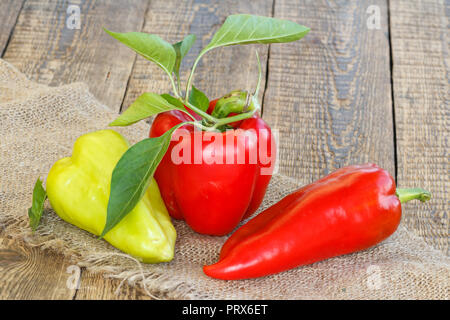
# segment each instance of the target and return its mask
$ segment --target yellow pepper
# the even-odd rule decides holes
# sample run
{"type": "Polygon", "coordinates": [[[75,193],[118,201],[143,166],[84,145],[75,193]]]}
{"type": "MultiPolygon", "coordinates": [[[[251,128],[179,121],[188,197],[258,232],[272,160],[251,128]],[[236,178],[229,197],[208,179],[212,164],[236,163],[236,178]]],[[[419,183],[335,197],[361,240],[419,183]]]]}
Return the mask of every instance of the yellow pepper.
{"type": "MultiPolygon", "coordinates": [[[[46,185],[48,198],[53,208],[62,219],[78,227],[99,236],[106,224],[107,208],[110,190],[110,183],[113,170],[122,155],[129,147],[129,143],[118,132],[111,130],[102,130],[83,135],[77,139],[74,145],[72,156],[58,160],[51,169],[48,175],[46,185]]],[[[176,236],[176,232],[161,196],[156,182],[153,178],[144,196],[132,211],[104,236],[104,239],[118,249],[135,257],[146,263],[166,262],[173,259],[176,236]]]]}

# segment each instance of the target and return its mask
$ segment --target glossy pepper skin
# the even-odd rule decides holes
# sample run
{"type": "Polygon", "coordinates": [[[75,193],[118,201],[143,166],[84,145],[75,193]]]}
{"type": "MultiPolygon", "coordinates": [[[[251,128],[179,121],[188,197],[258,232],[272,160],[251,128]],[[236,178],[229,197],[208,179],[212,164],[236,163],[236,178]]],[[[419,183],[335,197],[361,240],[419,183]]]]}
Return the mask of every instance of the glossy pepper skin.
{"type": "MultiPolygon", "coordinates": [[[[80,228],[97,235],[101,234],[105,225],[110,188],[110,182],[113,170],[123,153],[129,148],[128,142],[118,132],[111,130],[102,130],[83,135],[77,139],[74,145],[72,156],[58,160],[51,169],[48,175],[46,183],[48,198],[53,208],[62,219],[80,228]]],[[[135,257],[146,263],[168,262],[173,259],[176,233],[160,194],[156,181],[153,179],[144,196],[132,211],[111,230],[103,238],[118,249],[135,257]]]]}
{"type": "MultiPolygon", "coordinates": [[[[275,157],[271,150],[275,143],[269,126],[255,113],[251,118],[233,123],[233,127],[240,130],[229,130],[221,133],[224,142],[229,134],[234,142],[234,146],[216,146],[210,132],[202,131],[203,137],[200,148],[194,149],[194,127],[190,125],[183,126],[189,133],[189,139],[182,138],[178,141],[172,141],[168,150],[157,169],[154,176],[160,188],[162,196],[172,218],[185,220],[192,229],[199,233],[211,235],[224,235],[230,233],[242,219],[251,215],[261,204],[270,179],[275,157]],[[175,164],[171,157],[173,148],[185,143],[189,144],[191,149],[191,162],[175,164]],[[237,144],[238,135],[250,129],[254,129],[257,135],[257,143],[249,143],[244,146],[237,144]],[[250,153],[257,154],[262,143],[266,146],[270,160],[261,161],[259,155],[256,162],[248,161],[250,153]],[[226,163],[226,154],[236,157],[245,153],[246,160],[244,164],[234,163],[226,163]],[[212,157],[211,148],[215,155],[222,154],[222,163],[212,163],[212,157]],[[202,163],[194,163],[194,152],[201,152],[202,163]],[[261,168],[268,168],[270,174],[262,174],[261,168]]],[[[190,120],[187,115],[179,111],[168,111],[158,115],[153,122],[150,132],[150,137],[158,137],[177,124],[190,120]]],[[[213,110],[217,99],[210,103],[209,113],[213,110]]]]}
{"type": "Polygon", "coordinates": [[[366,249],[386,239],[397,229],[401,218],[401,203],[396,194],[395,182],[388,172],[373,164],[348,166],[340,169],[321,179],[294,192],[243,225],[226,241],[221,250],[218,263],[204,267],[204,272],[210,277],[229,280],[253,278],[272,274],[329,258],[366,249]]]}

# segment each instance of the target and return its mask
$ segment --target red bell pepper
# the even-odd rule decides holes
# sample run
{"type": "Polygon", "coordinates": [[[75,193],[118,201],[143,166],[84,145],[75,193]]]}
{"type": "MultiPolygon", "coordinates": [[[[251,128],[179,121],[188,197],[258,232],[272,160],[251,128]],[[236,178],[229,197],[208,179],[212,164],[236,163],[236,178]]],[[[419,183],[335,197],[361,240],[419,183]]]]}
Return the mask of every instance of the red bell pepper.
{"type": "Polygon", "coordinates": [[[154,34],[135,32],[120,33],[104,30],[110,35],[159,67],[167,74],[171,85],[171,92],[161,94],[146,92],[139,96],[118,118],[111,122],[110,126],[128,126],[156,115],[149,137],[131,146],[118,161],[111,176],[111,190],[108,202],[106,225],[103,234],[110,230],[129,214],[144,195],[151,178],[155,177],[171,217],[185,220],[197,232],[212,235],[224,235],[233,230],[241,220],[255,211],[262,201],[275,164],[275,145],[270,127],[256,114],[261,109],[258,99],[263,77],[261,62],[257,53],[255,57],[258,67],[258,76],[254,90],[234,90],[216,101],[211,102],[207,95],[194,86],[194,73],[202,57],[208,52],[217,48],[240,45],[284,43],[300,40],[309,32],[309,28],[287,20],[243,14],[229,16],[194,60],[185,85],[181,83],[180,69],[182,62],[195,42],[196,36],[191,33],[173,45],[154,34]],[[225,143],[219,141],[225,139],[225,143]]]}
{"type": "MultiPolygon", "coordinates": [[[[183,219],[195,232],[211,235],[225,235],[232,231],[242,219],[251,215],[260,205],[271,177],[275,157],[274,150],[274,140],[269,126],[255,113],[251,118],[232,123],[230,127],[235,129],[222,132],[195,131],[193,125],[186,125],[180,128],[188,131],[188,137],[183,137],[178,141],[172,141],[154,176],[158,183],[164,201],[171,216],[176,219],[183,219]],[[174,162],[172,152],[175,146],[191,149],[189,161],[178,163],[174,162]],[[256,143],[238,144],[238,137],[247,134],[250,129],[256,136],[256,143]],[[217,135],[221,135],[224,143],[228,137],[233,141],[232,145],[214,143],[217,135]],[[195,134],[202,134],[200,149],[195,147],[195,134]],[[262,159],[259,153],[263,145],[267,152],[267,159],[262,159]],[[245,155],[245,163],[238,163],[237,157],[245,155]],[[252,154],[257,156],[257,161],[250,161],[252,154]],[[201,158],[201,163],[195,162],[196,156],[201,158]],[[227,163],[227,159],[235,159],[234,163],[227,163]],[[263,172],[264,167],[268,172],[263,172]]],[[[150,137],[159,137],[178,123],[191,120],[185,113],[176,110],[161,113],[154,119],[150,132],[150,137]]],[[[212,100],[207,111],[210,115],[214,110],[217,100],[212,100]]]]}
{"type": "Polygon", "coordinates": [[[390,236],[398,227],[401,217],[401,203],[415,198],[425,202],[431,195],[423,189],[396,189],[394,180],[388,172],[373,164],[349,166],[342,168],[327,176],[290,194],[243,225],[226,241],[221,250],[218,263],[204,267],[204,272],[210,277],[228,280],[254,278],[276,273],[329,258],[366,249],[373,246],[390,236]]]}

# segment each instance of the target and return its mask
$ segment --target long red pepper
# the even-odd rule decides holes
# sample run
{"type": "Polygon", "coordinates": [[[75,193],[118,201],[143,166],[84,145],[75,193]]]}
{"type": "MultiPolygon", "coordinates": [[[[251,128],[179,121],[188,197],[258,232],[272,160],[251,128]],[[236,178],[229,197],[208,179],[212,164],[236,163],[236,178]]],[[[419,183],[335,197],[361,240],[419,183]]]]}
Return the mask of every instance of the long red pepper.
{"type": "Polygon", "coordinates": [[[414,199],[425,201],[430,199],[430,194],[422,189],[396,189],[394,180],[388,172],[373,164],[347,166],[338,170],[325,177],[290,194],[243,225],[226,241],[221,250],[218,263],[203,267],[205,273],[210,277],[229,280],[253,278],[276,273],[329,258],[369,248],[390,236],[398,227],[401,217],[401,203],[414,199]]]}

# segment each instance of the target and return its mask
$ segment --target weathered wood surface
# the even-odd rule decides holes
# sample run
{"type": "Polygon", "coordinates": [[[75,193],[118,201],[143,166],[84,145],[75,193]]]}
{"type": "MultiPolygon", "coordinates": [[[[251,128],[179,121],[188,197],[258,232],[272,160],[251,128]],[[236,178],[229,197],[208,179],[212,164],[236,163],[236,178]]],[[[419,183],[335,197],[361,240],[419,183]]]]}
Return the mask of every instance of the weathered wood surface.
{"type": "Polygon", "coordinates": [[[425,204],[412,202],[405,204],[404,221],[412,229],[437,248],[448,253],[449,246],[448,239],[449,229],[448,200],[450,182],[449,175],[449,135],[449,82],[450,66],[448,29],[450,6],[450,1],[417,0],[419,1],[397,0],[391,1],[390,12],[393,64],[393,76],[397,150],[398,183],[399,187],[422,187],[432,192],[432,200],[425,204]]]}
{"type": "Polygon", "coordinates": [[[390,76],[389,45],[386,1],[381,0],[337,2],[329,1],[308,1],[301,5],[294,1],[278,0],[275,3],[274,16],[295,21],[311,27],[309,35],[300,42],[280,45],[271,45],[268,72],[268,84],[264,99],[263,116],[274,128],[279,130],[279,152],[282,156],[279,160],[280,172],[300,179],[305,183],[309,183],[335,169],[349,164],[374,162],[395,174],[393,127],[390,76]],[[381,29],[369,30],[366,24],[368,16],[365,11],[369,5],[376,5],[380,7],[381,29]]]}
{"type": "Polygon", "coordinates": [[[129,54],[128,49],[124,46],[118,46],[116,41],[106,34],[101,28],[114,28],[126,31],[133,31],[142,29],[144,16],[148,2],[144,0],[113,1],[105,0],[70,1],[71,4],[80,6],[80,29],[71,29],[67,27],[67,21],[73,13],[67,13],[69,3],[65,1],[26,0],[3,58],[11,63],[34,80],[47,85],[56,86],[67,83],[80,81],[88,84],[91,91],[100,101],[118,111],[125,93],[127,83],[133,64],[134,56],[129,54]]]}
{"type": "Polygon", "coordinates": [[[23,2],[22,0],[2,0],[0,3],[0,56],[1,58],[10,38],[12,31],[17,21],[23,2]]]}
{"type": "MultiPolygon", "coordinates": [[[[294,20],[312,28],[310,34],[300,42],[267,46],[231,47],[209,52],[199,64],[194,83],[211,97],[217,97],[234,89],[253,89],[258,72],[253,49],[258,48],[268,82],[263,84],[263,118],[280,133],[280,171],[307,183],[339,167],[352,163],[375,162],[397,176],[400,187],[421,186],[433,191],[433,201],[425,205],[408,204],[404,221],[437,247],[448,252],[448,243],[434,243],[437,233],[448,232],[448,144],[447,139],[448,129],[448,3],[440,0],[303,1],[297,0],[256,1],[248,2],[233,0],[222,1],[192,0],[186,1],[140,0],[116,1],[101,0],[69,1],[81,7],[81,29],[70,30],[66,26],[68,1],[20,0],[5,0],[0,3],[0,53],[32,79],[51,86],[78,81],[86,82],[98,99],[115,110],[124,109],[139,95],[147,91],[164,93],[171,90],[166,75],[155,66],[105,34],[100,27],[106,27],[114,31],[142,31],[155,33],[172,42],[180,41],[187,33],[197,34],[197,42],[183,64],[184,79],[195,57],[228,15],[234,13],[250,13],[294,20]],[[380,29],[367,28],[368,6],[377,6],[380,10],[380,29]],[[422,227],[431,221],[433,229],[422,227]]],[[[67,282],[72,275],[66,270],[72,264],[61,256],[0,237],[0,299],[148,299],[143,290],[82,269],[79,289],[68,289],[67,282]]]]}
{"type": "Polygon", "coordinates": [[[19,242],[10,240],[0,235],[0,300],[7,299],[72,299],[76,292],[75,287],[67,286],[69,278],[72,274],[67,272],[67,268],[71,265],[67,259],[60,255],[50,251],[44,251],[37,247],[30,247],[29,245],[19,242]]]}
{"type": "MultiPolygon", "coordinates": [[[[135,56],[130,55],[126,47],[117,45],[116,41],[103,32],[102,27],[111,28],[115,27],[125,31],[133,31],[142,29],[144,17],[148,2],[143,0],[119,1],[99,0],[73,1],[69,4],[78,4],[80,8],[80,29],[70,29],[66,26],[68,2],[63,1],[48,1],[26,0],[19,17],[7,24],[1,23],[0,35],[6,31],[10,39],[3,58],[16,66],[31,79],[46,84],[55,86],[76,81],[86,82],[94,95],[102,102],[118,111],[122,102],[135,56]]],[[[70,276],[66,271],[67,264],[61,257],[36,249],[28,252],[24,247],[25,253],[20,256],[20,263],[8,266],[7,273],[1,276],[3,292],[0,297],[11,299],[71,299],[75,297],[76,289],[69,292],[63,290],[65,282],[61,280],[70,276]]],[[[20,1],[15,0],[8,4],[10,11],[0,11],[0,17],[13,15],[13,9],[19,7],[20,1]]],[[[104,288],[97,288],[96,295],[91,295],[91,298],[100,298],[105,295],[108,287],[105,282],[104,288]]],[[[3,1],[0,8],[5,8],[3,1]]],[[[6,252],[7,257],[12,253],[6,252]]],[[[84,291],[80,289],[82,297],[84,291]]],[[[130,291],[136,290],[130,287],[130,291]]]]}
{"type": "Polygon", "coordinates": [[[152,299],[145,292],[143,289],[129,285],[126,281],[124,282],[114,279],[106,277],[103,274],[95,273],[85,270],[83,270],[79,287],[74,298],[77,300],[87,300],[85,299],[94,300],[147,300],[152,299]]]}

